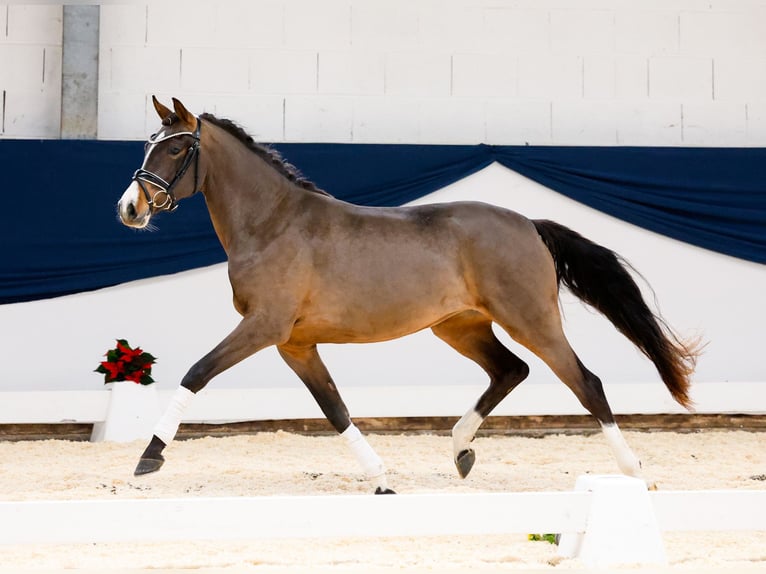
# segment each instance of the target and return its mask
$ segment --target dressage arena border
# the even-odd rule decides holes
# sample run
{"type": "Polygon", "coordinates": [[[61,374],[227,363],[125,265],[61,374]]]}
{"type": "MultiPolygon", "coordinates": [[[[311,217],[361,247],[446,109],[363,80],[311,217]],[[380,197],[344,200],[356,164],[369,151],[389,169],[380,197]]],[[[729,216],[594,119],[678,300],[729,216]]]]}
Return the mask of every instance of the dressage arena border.
{"type": "Polygon", "coordinates": [[[758,510],[766,507],[766,491],[742,491],[726,490],[649,492],[642,481],[620,475],[583,476],[588,488],[566,492],[456,494],[284,496],[197,498],[0,502],[0,545],[53,543],[58,544],[113,542],[280,539],[507,534],[537,532],[562,532],[561,555],[579,556],[587,568],[624,564],[666,564],[659,531],[766,531],[766,514],[758,510]],[[328,520],[327,516],[343,516],[343,520],[328,520]]]}

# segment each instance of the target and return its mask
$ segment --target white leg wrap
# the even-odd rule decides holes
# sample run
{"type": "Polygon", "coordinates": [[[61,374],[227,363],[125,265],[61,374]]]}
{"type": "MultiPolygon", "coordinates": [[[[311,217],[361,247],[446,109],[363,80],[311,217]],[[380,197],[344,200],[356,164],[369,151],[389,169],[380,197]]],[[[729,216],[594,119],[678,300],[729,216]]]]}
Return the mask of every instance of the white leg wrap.
{"type": "Polygon", "coordinates": [[[356,426],[352,423],[340,436],[344,438],[368,479],[372,481],[376,486],[387,489],[384,464],[381,459],[369,444],[356,426]]]}
{"type": "Polygon", "coordinates": [[[476,433],[483,422],[484,419],[476,410],[472,409],[465,414],[454,426],[452,430],[453,446],[453,452],[455,459],[460,452],[469,448],[469,444],[474,438],[476,433]]]}
{"type": "Polygon", "coordinates": [[[167,445],[172,441],[176,434],[183,415],[189,405],[195,396],[194,393],[185,387],[179,386],[165,412],[155,427],[154,434],[159,438],[167,445]]]}
{"type": "Polygon", "coordinates": [[[632,451],[626,442],[620,430],[616,424],[602,424],[601,427],[607,441],[616,458],[620,470],[626,475],[638,478],[642,478],[640,461],[632,451]]]}

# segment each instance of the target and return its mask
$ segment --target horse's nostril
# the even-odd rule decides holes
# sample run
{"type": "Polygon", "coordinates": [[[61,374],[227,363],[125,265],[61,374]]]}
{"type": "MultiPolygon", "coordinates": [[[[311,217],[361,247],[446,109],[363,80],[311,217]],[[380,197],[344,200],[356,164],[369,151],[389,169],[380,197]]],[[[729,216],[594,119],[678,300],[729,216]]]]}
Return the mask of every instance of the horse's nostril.
{"type": "Polygon", "coordinates": [[[135,218],[136,216],[136,212],[134,204],[131,202],[129,202],[126,211],[127,211],[127,215],[131,218],[135,218]]]}

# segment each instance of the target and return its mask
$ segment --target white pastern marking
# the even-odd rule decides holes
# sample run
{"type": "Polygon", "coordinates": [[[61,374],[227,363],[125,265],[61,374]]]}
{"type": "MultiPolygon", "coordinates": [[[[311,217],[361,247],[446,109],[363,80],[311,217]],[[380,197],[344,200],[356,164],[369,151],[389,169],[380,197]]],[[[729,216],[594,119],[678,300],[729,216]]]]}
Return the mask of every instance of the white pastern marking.
{"type": "Polygon", "coordinates": [[[642,475],[639,460],[629,447],[617,425],[613,423],[611,424],[601,424],[602,430],[607,441],[616,458],[619,468],[624,474],[638,478],[642,478],[642,475]]]}
{"type": "Polygon", "coordinates": [[[485,419],[473,408],[465,414],[454,426],[452,430],[453,444],[453,452],[455,459],[464,450],[468,449],[470,443],[475,436],[475,434],[485,419]]]}
{"type": "Polygon", "coordinates": [[[387,485],[385,473],[385,467],[381,459],[369,444],[356,426],[352,423],[340,436],[344,438],[358,462],[362,468],[367,478],[373,482],[375,486],[384,490],[387,489],[387,485]]]}
{"type": "Polygon", "coordinates": [[[179,386],[165,412],[157,424],[154,433],[159,438],[167,445],[172,441],[176,434],[184,413],[196,395],[185,387],[179,386]]]}

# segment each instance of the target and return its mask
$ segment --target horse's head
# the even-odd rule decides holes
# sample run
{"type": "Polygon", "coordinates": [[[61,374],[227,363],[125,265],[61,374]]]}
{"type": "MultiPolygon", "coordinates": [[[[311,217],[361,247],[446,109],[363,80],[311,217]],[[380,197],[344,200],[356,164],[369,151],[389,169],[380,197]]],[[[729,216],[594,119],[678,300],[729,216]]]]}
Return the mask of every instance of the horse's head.
{"type": "Polygon", "coordinates": [[[149,138],[145,146],[145,154],[143,164],[134,174],[130,185],[123,194],[118,203],[118,213],[123,224],[130,227],[143,228],[147,226],[153,214],[160,211],[171,211],[175,209],[179,200],[189,196],[197,191],[199,171],[200,121],[184,107],[181,102],[173,98],[174,112],[167,108],[153,96],[153,104],[162,122],[161,128],[149,138]]]}

